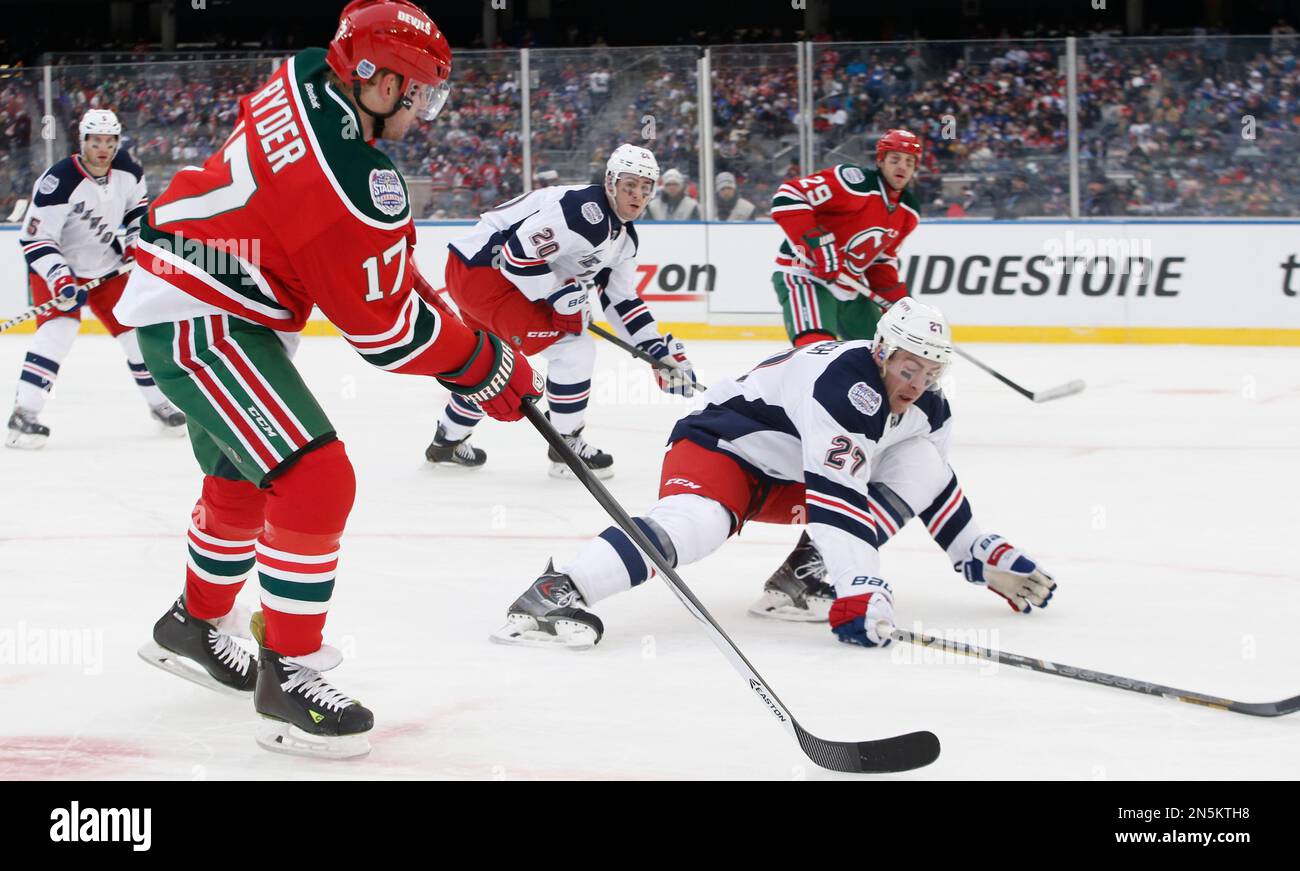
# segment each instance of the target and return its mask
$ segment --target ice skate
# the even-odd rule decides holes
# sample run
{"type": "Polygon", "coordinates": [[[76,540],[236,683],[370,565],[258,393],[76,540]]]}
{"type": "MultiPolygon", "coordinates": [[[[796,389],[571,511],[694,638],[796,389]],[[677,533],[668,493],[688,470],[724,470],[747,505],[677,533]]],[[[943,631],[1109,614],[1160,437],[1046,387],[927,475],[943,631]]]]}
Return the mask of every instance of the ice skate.
{"type": "Polygon", "coordinates": [[[187,420],[186,415],[169,402],[165,401],[150,408],[151,417],[161,425],[164,434],[178,436],[187,435],[187,420]]]}
{"type": "Polygon", "coordinates": [[[256,669],[249,651],[237,643],[232,635],[246,635],[248,611],[238,606],[228,615],[216,621],[200,620],[188,612],[182,595],[154,625],[152,642],[141,647],[137,653],[146,662],[172,674],[223,694],[247,698],[256,681],[256,669]]]}
{"type": "Polygon", "coordinates": [[[595,646],[603,635],[603,624],[597,616],[579,607],[586,604],[569,576],[554,570],[553,562],[548,562],[547,570],[509,607],[506,626],[491,635],[493,642],[539,647],[550,647],[574,650],[585,650],[595,646]]]}
{"type": "Polygon", "coordinates": [[[468,435],[459,440],[447,440],[444,424],[439,423],[433,440],[426,450],[425,455],[428,462],[437,465],[456,466],[468,468],[478,468],[486,462],[486,451],[468,445],[468,435]]]}
{"type": "Polygon", "coordinates": [[[754,615],[784,620],[806,622],[824,622],[828,620],[830,608],[836,597],[833,588],[824,582],[826,572],[822,557],[805,531],[794,550],[772,576],[765,583],[762,597],[749,610],[754,615]]]}
{"type": "MultiPolygon", "coordinates": [[[[567,444],[583,461],[589,470],[599,479],[608,479],[614,474],[612,456],[594,447],[582,437],[582,427],[573,433],[562,436],[567,444]]],[[[574,478],[572,471],[553,448],[548,448],[548,456],[552,464],[549,473],[552,478],[574,478]]]]}
{"type": "Polygon", "coordinates": [[[48,427],[40,423],[35,412],[15,407],[8,423],[8,430],[5,444],[8,447],[33,450],[43,447],[48,439],[50,432],[48,427]]]}
{"type": "Polygon", "coordinates": [[[259,731],[256,742],[265,749],[275,752],[319,758],[346,759],[365,756],[371,748],[366,734],[374,726],[373,712],[331,685],[320,673],[342,663],[342,653],[327,644],[313,653],[301,656],[284,656],[264,646],[264,617],[259,611],[253,617],[253,633],[259,645],[257,689],[254,694],[255,709],[267,722],[259,731]]]}

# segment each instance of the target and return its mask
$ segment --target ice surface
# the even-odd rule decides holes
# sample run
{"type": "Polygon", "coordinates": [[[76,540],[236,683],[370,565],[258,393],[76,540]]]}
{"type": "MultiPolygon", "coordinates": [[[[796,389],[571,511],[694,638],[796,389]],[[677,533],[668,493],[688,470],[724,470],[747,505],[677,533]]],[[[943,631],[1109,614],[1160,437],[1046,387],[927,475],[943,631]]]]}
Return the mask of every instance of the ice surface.
{"type": "MultiPolygon", "coordinates": [[[[102,335],[79,338],[44,417],[54,434],[43,452],[0,451],[0,778],[834,778],[807,760],[658,580],[599,605],[607,636],[588,654],[490,645],[508,604],[553,556],[566,557],[609,522],[580,484],[547,478],[546,446],[527,423],[484,422],[474,440],[490,458],[477,472],[427,467],[422,458],[445,394],[436,384],[370,369],[338,339],[306,339],[296,360],[346,442],[360,481],[326,636],[350,657],[330,678],[375,709],[374,752],[362,762],[334,763],[272,755],[255,746],[252,704],[217,696],[144,665],[134,654],[183,582],[186,522],[201,480],[185,440],[160,437],[130,380],[117,344],[102,335]],[[36,665],[32,646],[55,632],[90,634],[80,662],[36,665]]],[[[898,622],[1042,658],[1244,700],[1271,700],[1300,693],[1300,665],[1293,649],[1299,608],[1300,352],[1278,348],[971,345],[967,349],[1035,389],[1085,377],[1084,394],[1035,406],[961,360],[949,386],[957,420],[953,461],[983,529],[1003,533],[1054,571],[1061,585],[1050,609],[1025,617],[954,575],[943,554],[915,523],[885,549],[884,572],[896,590],[898,622]]],[[[1007,668],[925,661],[914,648],[869,651],[837,644],[824,626],[762,621],[745,611],[799,534],[796,528],[754,525],[712,557],[680,572],[807,729],[823,737],[862,740],[923,728],[939,733],[945,750],[936,765],[894,778],[1300,778],[1300,717],[1258,720],[1007,668]]],[[[587,436],[617,459],[611,491],[635,514],[654,500],[663,439],[686,403],[654,392],[644,368],[602,345],[587,436]]],[[[779,346],[771,343],[692,342],[689,349],[702,381],[743,370],[779,346]]],[[[29,336],[0,336],[0,376],[16,378],[29,336]]]]}

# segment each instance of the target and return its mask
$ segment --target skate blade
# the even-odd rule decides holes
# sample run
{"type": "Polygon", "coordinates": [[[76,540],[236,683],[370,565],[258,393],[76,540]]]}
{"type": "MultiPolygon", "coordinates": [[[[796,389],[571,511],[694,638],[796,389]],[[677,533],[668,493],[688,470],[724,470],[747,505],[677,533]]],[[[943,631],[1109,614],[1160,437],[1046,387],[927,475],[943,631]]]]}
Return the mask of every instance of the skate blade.
{"type": "Polygon", "coordinates": [[[368,755],[372,749],[366,733],[335,737],[312,735],[289,723],[264,717],[265,722],[255,738],[259,746],[271,752],[321,759],[342,760],[359,758],[368,755]]]}
{"type": "Polygon", "coordinates": [[[590,625],[570,620],[556,620],[551,625],[555,631],[549,632],[539,626],[535,618],[522,615],[511,615],[506,626],[489,635],[490,641],[508,645],[581,651],[593,648],[600,639],[596,632],[590,625]]]}
{"type": "Polygon", "coordinates": [[[792,601],[786,594],[773,591],[765,591],[761,599],[749,608],[749,613],[755,616],[792,622],[827,622],[829,618],[830,603],[823,600],[813,600],[808,607],[802,608],[795,606],[792,601]]]}
{"type": "Polygon", "coordinates": [[[435,468],[452,468],[470,470],[482,468],[487,463],[470,464],[447,460],[430,460],[426,458],[426,464],[435,468]]]}
{"type": "Polygon", "coordinates": [[[43,448],[48,440],[48,436],[19,433],[10,431],[7,436],[5,443],[6,447],[14,448],[24,450],[37,450],[43,448]]]}
{"type": "Polygon", "coordinates": [[[177,438],[188,436],[188,425],[171,426],[159,423],[159,427],[161,434],[168,437],[177,438]]]}
{"type": "Polygon", "coordinates": [[[149,642],[138,649],[138,656],[145,662],[166,672],[224,695],[244,699],[252,698],[252,690],[240,690],[221,683],[212,678],[205,670],[185,657],[164,648],[154,642],[149,642]]]}
{"type": "MultiPolygon", "coordinates": [[[[550,477],[562,479],[576,480],[576,477],[572,471],[565,463],[552,463],[549,472],[550,477]]],[[[590,469],[591,473],[598,479],[603,480],[611,478],[615,472],[612,466],[602,469],[590,469]]]]}

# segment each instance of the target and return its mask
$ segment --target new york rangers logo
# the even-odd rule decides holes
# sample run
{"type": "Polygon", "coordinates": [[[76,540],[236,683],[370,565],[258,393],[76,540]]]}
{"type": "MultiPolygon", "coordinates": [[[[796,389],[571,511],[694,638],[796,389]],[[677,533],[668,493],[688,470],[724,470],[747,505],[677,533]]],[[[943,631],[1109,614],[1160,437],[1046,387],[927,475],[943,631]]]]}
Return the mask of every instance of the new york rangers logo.
{"type": "Polygon", "coordinates": [[[401,213],[406,208],[406,195],[397,172],[393,170],[385,170],[375,169],[370,171],[369,180],[369,186],[372,202],[379,211],[385,215],[394,216],[401,213]]]}

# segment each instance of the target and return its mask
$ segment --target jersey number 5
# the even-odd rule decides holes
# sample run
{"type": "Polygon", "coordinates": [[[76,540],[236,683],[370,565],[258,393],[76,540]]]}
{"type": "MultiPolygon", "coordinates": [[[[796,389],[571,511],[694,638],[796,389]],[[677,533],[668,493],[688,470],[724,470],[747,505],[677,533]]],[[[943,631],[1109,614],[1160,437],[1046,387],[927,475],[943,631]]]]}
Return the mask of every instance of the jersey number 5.
{"type": "Polygon", "coordinates": [[[836,436],[832,441],[832,447],[826,455],[825,465],[837,470],[844,469],[846,462],[846,455],[851,457],[853,464],[850,470],[851,474],[856,474],[865,462],[865,454],[845,436],[836,436]]]}

